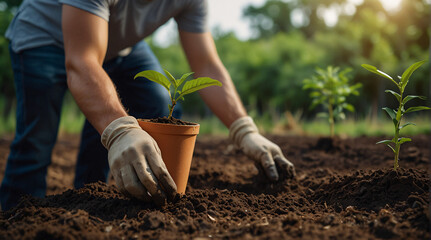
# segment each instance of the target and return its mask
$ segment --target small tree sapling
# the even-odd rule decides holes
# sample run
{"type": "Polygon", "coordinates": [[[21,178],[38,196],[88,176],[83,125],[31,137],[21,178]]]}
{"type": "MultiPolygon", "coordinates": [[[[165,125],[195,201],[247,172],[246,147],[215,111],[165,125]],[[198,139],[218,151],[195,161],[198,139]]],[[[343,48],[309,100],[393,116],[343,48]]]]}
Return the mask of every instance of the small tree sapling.
{"type": "Polygon", "coordinates": [[[359,95],[358,89],[363,85],[359,83],[350,86],[349,80],[350,81],[346,74],[352,70],[348,68],[340,72],[338,67],[327,66],[326,71],[320,68],[317,68],[316,73],[311,79],[305,79],[303,82],[303,89],[312,89],[310,96],[313,100],[310,109],[312,109],[318,105],[323,105],[327,112],[318,113],[318,116],[323,117],[328,119],[330,126],[330,131],[331,137],[334,137],[334,128],[336,119],[345,119],[344,109],[353,112],[355,111],[353,105],[349,104],[346,99],[349,95],[359,95]]]}
{"type": "Polygon", "coordinates": [[[394,124],[394,131],[395,129],[394,137],[390,140],[383,140],[376,143],[378,144],[382,143],[387,145],[394,153],[394,171],[399,167],[399,155],[401,144],[412,141],[410,140],[412,139],[404,137],[400,137],[400,130],[410,125],[415,125],[414,123],[408,122],[402,125],[401,124],[402,118],[406,113],[424,110],[428,110],[431,108],[424,106],[415,106],[405,109],[405,104],[409,101],[413,99],[420,99],[425,100],[425,97],[421,96],[411,95],[403,96],[405,89],[413,72],[426,62],[426,59],[415,63],[405,70],[401,77],[398,75],[398,81],[394,80],[391,76],[371,65],[365,64],[360,65],[367,70],[390,80],[397,86],[398,92],[390,90],[385,90],[385,92],[392,94],[396,98],[398,102],[398,109],[393,109],[386,107],[382,108],[389,116],[392,120],[394,124]]]}
{"type": "Polygon", "coordinates": [[[160,73],[156,71],[152,70],[148,70],[137,73],[134,78],[135,79],[139,77],[144,77],[151,81],[152,81],[161,85],[168,91],[171,100],[171,104],[168,105],[169,111],[168,119],[172,119],[172,115],[174,108],[179,100],[184,100],[184,96],[204,88],[211,86],[222,86],[222,83],[217,80],[207,77],[202,77],[186,81],[189,76],[193,74],[192,72],[184,74],[180,79],[175,79],[166,69],[164,71],[167,77],[160,73]]]}

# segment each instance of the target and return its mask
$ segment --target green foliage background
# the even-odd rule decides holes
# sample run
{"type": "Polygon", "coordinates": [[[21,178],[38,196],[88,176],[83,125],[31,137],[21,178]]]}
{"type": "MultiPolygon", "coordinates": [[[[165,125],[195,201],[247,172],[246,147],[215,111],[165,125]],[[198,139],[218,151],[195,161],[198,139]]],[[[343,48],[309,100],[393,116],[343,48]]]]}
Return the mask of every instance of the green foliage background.
{"type": "MultiPolygon", "coordinates": [[[[414,62],[429,58],[430,30],[430,0],[402,0],[400,11],[386,12],[378,0],[364,0],[351,15],[340,13],[336,26],[328,27],[318,13],[320,9],[343,6],[348,0],[319,0],[315,1],[299,0],[282,1],[268,0],[265,5],[258,7],[251,6],[244,11],[244,16],[250,20],[256,37],[248,41],[239,41],[233,33],[221,33],[213,30],[219,54],[230,74],[249,112],[260,114],[280,115],[285,111],[302,112],[304,117],[308,118],[315,115],[307,110],[311,100],[302,89],[302,80],[311,76],[317,67],[324,68],[329,65],[353,68],[353,83],[360,82],[365,86],[361,89],[361,97],[353,97],[348,100],[355,105],[357,117],[376,117],[381,114],[380,107],[392,104],[392,100],[383,91],[390,86],[387,82],[374,76],[360,67],[361,63],[369,63],[394,75],[399,74],[414,62]],[[297,26],[288,18],[294,9],[303,9],[308,18],[308,24],[297,26]]],[[[150,41],[156,54],[164,66],[177,75],[189,70],[179,44],[174,44],[166,48],[157,47],[157,44],[150,41]]],[[[407,92],[430,97],[430,66],[429,62],[415,73],[407,92]]],[[[204,108],[195,98],[183,104],[188,113],[205,114],[204,108]]]]}
{"type": "MultiPolygon", "coordinates": [[[[430,0],[402,0],[400,11],[387,12],[378,0],[363,0],[350,14],[342,11],[349,0],[269,0],[262,6],[251,6],[244,10],[244,17],[249,21],[255,37],[247,41],[241,41],[232,33],[214,29],[213,33],[220,57],[228,70],[249,113],[255,116],[268,116],[273,120],[277,120],[287,111],[300,114],[300,118],[311,119],[316,114],[308,110],[311,100],[306,91],[302,90],[302,81],[312,75],[317,67],[324,68],[329,65],[352,68],[353,83],[362,82],[361,97],[353,97],[348,100],[357,109],[352,118],[369,117],[375,119],[380,115],[382,106],[395,107],[391,97],[384,94],[384,89],[391,89],[389,83],[362,69],[360,65],[364,63],[373,65],[392,75],[401,75],[403,70],[414,62],[429,58],[430,31],[430,0]],[[320,12],[330,8],[339,10],[338,22],[333,26],[327,26],[320,12]],[[304,20],[300,23],[290,20],[294,11],[303,13],[304,20]]],[[[16,8],[20,1],[0,1],[0,98],[0,110],[4,118],[14,112],[14,89],[8,53],[8,43],[4,36],[4,32],[16,8]]],[[[149,37],[149,42],[164,68],[177,77],[190,70],[179,43],[175,40],[169,47],[161,47],[149,37]]],[[[430,97],[430,62],[414,73],[406,93],[430,97]]],[[[197,95],[193,94],[183,102],[183,108],[188,116],[207,117],[211,115],[197,95]]],[[[65,101],[74,101],[69,97],[65,101]]],[[[428,99],[426,105],[431,105],[428,99]]]]}

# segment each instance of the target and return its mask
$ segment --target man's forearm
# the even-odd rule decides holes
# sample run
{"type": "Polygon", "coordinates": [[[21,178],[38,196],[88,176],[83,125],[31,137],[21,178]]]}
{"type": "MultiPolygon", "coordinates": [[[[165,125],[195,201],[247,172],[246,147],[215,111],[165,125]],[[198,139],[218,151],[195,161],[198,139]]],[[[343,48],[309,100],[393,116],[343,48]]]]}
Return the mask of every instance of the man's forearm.
{"type": "Polygon", "coordinates": [[[200,90],[199,92],[202,98],[215,115],[223,122],[225,126],[229,128],[232,123],[236,120],[241,117],[247,116],[246,111],[241,101],[234,85],[227,71],[221,63],[219,64],[210,64],[201,69],[196,71],[196,77],[202,77],[204,76],[213,78],[218,80],[223,83],[222,87],[210,87],[200,90]]]}
{"type": "Polygon", "coordinates": [[[247,114],[230,77],[229,74],[218,56],[214,41],[210,33],[193,33],[180,31],[180,37],[182,45],[192,71],[195,72],[195,77],[210,77],[220,81],[224,85],[221,87],[210,87],[200,90],[199,92],[202,98],[216,116],[223,122],[225,126],[229,128],[232,123],[236,120],[247,115],[247,114]]]}
{"type": "Polygon", "coordinates": [[[65,4],[62,8],[62,25],[64,45],[68,87],[78,105],[84,114],[97,131],[102,134],[103,130],[114,120],[120,117],[127,116],[117,95],[114,85],[102,67],[106,52],[108,40],[108,22],[100,17],[78,8],[65,4]]]}
{"type": "Polygon", "coordinates": [[[67,64],[67,70],[68,84],[70,91],[81,110],[90,122],[95,128],[101,134],[106,127],[114,120],[120,117],[127,116],[127,114],[122,105],[119,99],[112,81],[100,65],[96,61],[95,63],[83,61],[79,63],[73,63],[67,64]]]}

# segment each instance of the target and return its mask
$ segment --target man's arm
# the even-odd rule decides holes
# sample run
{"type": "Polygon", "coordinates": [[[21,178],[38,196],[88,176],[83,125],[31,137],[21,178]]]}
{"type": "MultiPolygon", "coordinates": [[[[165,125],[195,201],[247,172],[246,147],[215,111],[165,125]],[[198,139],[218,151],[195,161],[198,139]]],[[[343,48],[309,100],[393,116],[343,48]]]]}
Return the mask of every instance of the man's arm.
{"type": "Polygon", "coordinates": [[[102,67],[107,48],[108,36],[108,23],[103,19],[87,12],[67,5],[63,5],[62,24],[65,51],[68,86],[75,100],[80,108],[87,118],[100,134],[114,120],[127,115],[117,95],[116,90],[111,80],[102,67]]]}
{"type": "Polygon", "coordinates": [[[231,79],[226,69],[219,58],[213,39],[210,33],[192,33],[180,31],[180,37],[183,48],[191,68],[195,73],[196,77],[210,77],[218,80],[223,83],[223,87],[209,87],[199,91],[202,98],[219,119],[229,128],[229,136],[233,143],[251,158],[255,160],[256,166],[264,171],[267,177],[272,181],[276,181],[280,179],[280,174],[283,178],[295,176],[295,171],[294,166],[284,156],[281,150],[278,146],[259,134],[258,130],[252,119],[248,116],[231,79]]]}
{"type": "Polygon", "coordinates": [[[126,113],[118,97],[113,83],[102,67],[106,52],[108,39],[108,23],[103,19],[88,12],[63,4],[62,22],[68,86],[76,102],[87,118],[102,136],[101,140],[103,145],[108,149],[108,162],[117,186],[121,192],[147,201],[152,200],[161,205],[165,202],[167,197],[172,199],[176,192],[176,186],[162,159],[160,150],[155,141],[150,135],[141,129],[136,119],[126,113]]]}
{"type": "Polygon", "coordinates": [[[181,42],[191,68],[194,73],[195,71],[195,77],[210,77],[218,80],[223,83],[222,87],[209,87],[199,91],[200,95],[205,102],[216,116],[223,122],[225,126],[229,128],[232,123],[239,118],[247,116],[246,112],[228,72],[222,63],[217,53],[213,39],[210,33],[192,33],[180,31],[180,36],[181,42]]]}

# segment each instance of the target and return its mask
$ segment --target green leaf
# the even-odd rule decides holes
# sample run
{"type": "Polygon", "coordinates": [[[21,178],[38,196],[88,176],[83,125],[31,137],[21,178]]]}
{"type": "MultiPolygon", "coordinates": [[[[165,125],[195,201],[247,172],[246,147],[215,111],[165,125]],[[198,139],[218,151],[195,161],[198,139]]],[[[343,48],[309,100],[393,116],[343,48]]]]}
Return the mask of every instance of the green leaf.
{"type": "Polygon", "coordinates": [[[371,65],[365,64],[360,65],[367,70],[373,73],[377,74],[386,78],[390,80],[395,84],[398,86],[399,86],[397,82],[391,77],[387,74],[382,71],[379,70],[375,67],[371,65]]]}
{"type": "Polygon", "coordinates": [[[403,105],[407,103],[409,101],[413,99],[418,98],[424,100],[426,100],[426,97],[423,96],[409,95],[405,97],[402,102],[403,104],[403,105]]]}
{"type": "Polygon", "coordinates": [[[162,85],[164,87],[169,91],[170,91],[170,87],[171,83],[164,75],[156,71],[152,70],[147,70],[145,71],[139,72],[139,73],[135,75],[134,79],[135,79],[139,77],[144,77],[151,81],[155,82],[162,85]]]}
{"type": "Polygon", "coordinates": [[[406,127],[410,125],[412,125],[416,126],[416,124],[409,122],[407,122],[407,123],[399,127],[399,130],[404,129],[402,128],[406,127]]]}
{"type": "Polygon", "coordinates": [[[396,97],[399,102],[400,102],[401,96],[400,94],[391,90],[385,90],[386,93],[390,93],[396,97]]]}
{"type": "Polygon", "coordinates": [[[337,118],[343,120],[347,117],[345,116],[344,112],[340,112],[340,113],[336,115],[337,118]]]}
{"type": "Polygon", "coordinates": [[[357,83],[352,86],[350,86],[350,89],[353,90],[358,89],[362,87],[362,84],[361,83],[357,83]]]}
{"type": "Polygon", "coordinates": [[[343,110],[343,106],[341,105],[337,105],[333,110],[333,114],[336,115],[342,112],[343,110]]]}
{"type": "Polygon", "coordinates": [[[383,140],[376,143],[377,144],[382,144],[380,143],[386,144],[390,149],[391,147],[391,149],[395,154],[395,149],[389,144],[391,143],[395,143],[391,140],[383,140]]]}
{"type": "Polygon", "coordinates": [[[397,112],[394,112],[396,111],[387,107],[381,109],[385,110],[392,120],[395,127],[397,126],[398,122],[396,115],[397,115],[397,112]]]}
{"type": "MultiPolygon", "coordinates": [[[[177,99],[184,101],[184,97],[182,96],[179,96],[177,99]]],[[[180,95],[181,95],[181,91],[179,90],[177,90],[177,93],[180,95]]]]}
{"type": "Polygon", "coordinates": [[[406,70],[404,72],[402,75],[401,80],[401,86],[403,90],[405,86],[406,86],[409,80],[409,79],[415,70],[417,69],[427,61],[428,60],[424,60],[417,62],[413,64],[406,70]]]}
{"type": "Polygon", "coordinates": [[[217,80],[207,77],[199,77],[201,78],[194,79],[189,81],[185,83],[181,91],[181,96],[180,94],[179,98],[187,94],[189,94],[204,88],[211,86],[222,86],[222,83],[217,80]]]}
{"type": "Polygon", "coordinates": [[[387,107],[381,109],[383,109],[383,110],[387,112],[387,113],[390,117],[392,120],[396,119],[396,112],[394,110],[387,107]]]}
{"type": "Polygon", "coordinates": [[[424,110],[430,110],[431,108],[424,106],[418,106],[416,107],[411,107],[407,109],[404,113],[405,114],[411,112],[419,111],[424,110]]]}
{"type": "Polygon", "coordinates": [[[320,112],[316,114],[316,117],[321,118],[328,118],[329,117],[328,113],[324,112],[320,112]]]}
{"type": "Polygon", "coordinates": [[[413,141],[409,138],[406,138],[402,137],[398,139],[398,144],[404,144],[402,143],[413,141]]]}
{"type": "Polygon", "coordinates": [[[395,150],[391,145],[387,144],[387,145],[395,154],[396,151],[395,150]]]}
{"type": "Polygon", "coordinates": [[[383,144],[381,143],[386,144],[393,143],[393,141],[391,140],[383,140],[376,143],[377,144],[383,144]]]}
{"type": "Polygon", "coordinates": [[[362,84],[360,83],[358,83],[354,85],[349,87],[350,90],[352,94],[358,96],[359,94],[360,93],[356,90],[362,87],[362,84]]]}
{"type": "Polygon", "coordinates": [[[314,82],[303,82],[305,83],[303,87],[304,90],[307,89],[311,88],[316,89],[321,89],[323,88],[323,84],[321,84],[314,82]]]}
{"type": "Polygon", "coordinates": [[[350,104],[346,104],[344,107],[345,109],[351,112],[354,112],[355,110],[354,106],[350,104]]]}
{"type": "Polygon", "coordinates": [[[310,110],[314,109],[317,105],[322,104],[324,104],[324,100],[326,99],[323,98],[317,98],[313,99],[312,103],[309,107],[310,110]]]}
{"type": "Polygon", "coordinates": [[[314,92],[311,92],[309,96],[313,98],[318,97],[320,97],[322,94],[321,93],[317,91],[312,91],[314,92]]]}
{"type": "Polygon", "coordinates": [[[176,89],[178,87],[177,83],[175,79],[167,70],[163,69],[163,70],[168,77],[168,79],[174,87],[176,89]]]}
{"type": "Polygon", "coordinates": [[[194,72],[190,72],[190,73],[183,74],[181,78],[180,78],[178,82],[178,86],[180,86],[190,75],[194,74],[194,72]]]}

